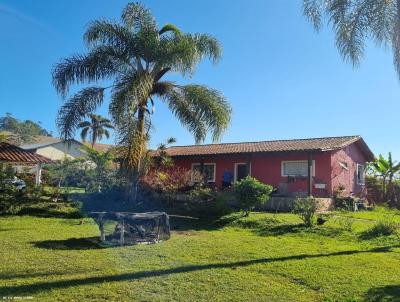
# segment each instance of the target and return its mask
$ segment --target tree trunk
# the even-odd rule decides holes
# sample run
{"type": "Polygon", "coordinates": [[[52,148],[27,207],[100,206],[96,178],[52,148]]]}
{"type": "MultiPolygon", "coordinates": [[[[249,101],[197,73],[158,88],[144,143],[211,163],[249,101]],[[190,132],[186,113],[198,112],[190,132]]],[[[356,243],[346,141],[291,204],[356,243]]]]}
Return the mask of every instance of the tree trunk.
{"type": "Polygon", "coordinates": [[[93,128],[92,140],[91,147],[93,148],[97,139],[96,129],[95,131],[93,128]]]}
{"type": "Polygon", "coordinates": [[[138,149],[137,159],[138,159],[136,166],[134,168],[132,177],[133,181],[132,186],[133,184],[133,195],[132,197],[134,202],[136,203],[137,199],[138,190],[138,186],[140,175],[141,165],[141,161],[142,159],[144,146],[142,145],[146,142],[144,142],[145,122],[145,114],[143,108],[139,108],[138,113],[138,127],[137,131],[138,139],[138,146],[136,146],[138,149]]]}

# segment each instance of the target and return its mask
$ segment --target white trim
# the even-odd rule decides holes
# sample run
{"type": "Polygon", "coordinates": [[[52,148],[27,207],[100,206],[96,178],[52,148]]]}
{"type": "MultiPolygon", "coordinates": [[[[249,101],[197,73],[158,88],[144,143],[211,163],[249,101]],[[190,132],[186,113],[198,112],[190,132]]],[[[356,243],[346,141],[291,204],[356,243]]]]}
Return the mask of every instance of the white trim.
{"type": "MultiPolygon", "coordinates": [[[[308,160],[284,160],[286,161],[281,161],[281,175],[282,177],[286,177],[290,176],[294,177],[299,176],[306,177],[309,175],[285,175],[284,172],[284,164],[287,163],[299,163],[297,162],[306,163],[308,168],[308,160]]],[[[315,160],[312,160],[312,176],[315,177],[315,160]]]]}
{"type": "MultiPolygon", "coordinates": [[[[237,166],[240,165],[247,165],[247,163],[241,162],[237,162],[239,163],[235,163],[234,166],[234,182],[237,182],[237,166]]],[[[249,162],[249,176],[251,176],[251,162],[249,162]]]]}
{"type": "MultiPolygon", "coordinates": [[[[216,178],[216,163],[203,163],[204,167],[206,165],[213,165],[214,167],[214,172],[213,179],[211,180],[207,180],[208,184],[209,183],[215,182],[216,178]]],[[[192,163],[191,166],[191,171],[193,172],[193,167],[196,165],[201,165],[201,163],[192,163]]],[[[193,179],[193,173],[192,173],[191,177],[191,181],[194,182],[196,181],[194,180],[193,179]]]]}
{"type": "Polygon", "coordinates": [[[358,185],[365,185],[365,168],[363,164],[361,164],[357,163],[356,166],[356,180],[358,185]],[[360,182],[358,177],[359,167],[362,167],[362,180],[364,181],[360,182]]]}

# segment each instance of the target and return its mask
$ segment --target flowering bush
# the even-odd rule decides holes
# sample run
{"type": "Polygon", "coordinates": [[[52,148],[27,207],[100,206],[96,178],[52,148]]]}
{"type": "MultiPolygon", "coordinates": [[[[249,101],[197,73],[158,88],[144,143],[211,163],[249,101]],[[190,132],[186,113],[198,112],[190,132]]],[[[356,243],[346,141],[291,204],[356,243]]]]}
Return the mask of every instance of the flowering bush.
{"type": "Polygon", "coordinates": [[[172,193],[186,190],[192,186],[192,180],[191,182],[192,175],[192,171],[188,170],[178,167],[173,166],[159,170],[153,170],[149,171],[146,175],[141,178],[141,184],[150,188],[158,192],[168,193],[172,193]]]}

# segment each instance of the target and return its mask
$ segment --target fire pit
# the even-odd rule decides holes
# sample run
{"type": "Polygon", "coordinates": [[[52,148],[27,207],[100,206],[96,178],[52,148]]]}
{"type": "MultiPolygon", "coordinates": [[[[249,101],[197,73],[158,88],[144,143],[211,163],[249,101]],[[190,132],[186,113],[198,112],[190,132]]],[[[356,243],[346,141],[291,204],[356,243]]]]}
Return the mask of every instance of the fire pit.
{"type": "Polygon", "coordinates": [[[104,243],[124,245],[157,243],[166,240],[170,238],[170,233],[169,216],[164,212],[133,213],[129,212],[91,212],[89,216],[93,218],[99,226],[100,234],[100,240],[104,243]]]}

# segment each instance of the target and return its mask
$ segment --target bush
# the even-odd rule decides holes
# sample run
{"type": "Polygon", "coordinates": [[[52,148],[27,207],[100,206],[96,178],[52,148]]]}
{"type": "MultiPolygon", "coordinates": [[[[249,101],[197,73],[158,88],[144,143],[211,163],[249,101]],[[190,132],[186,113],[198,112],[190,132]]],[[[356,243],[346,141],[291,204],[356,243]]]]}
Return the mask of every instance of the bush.
{"type": "Polygon", "coordinates": [[[244,210],[244,215],[248,216],[251,209],[258,204],[263,204],[268,200],[273,188],[271,185],[267,185],[254,178],[248,176],[234,184],[234,189],[235,195],[239,204],[240,209],[244,210]]]}
{"type": "Polygon", "coordinates": [[[343,230],[350,232],[352,231],[353,223],[354,225],[354,219],[347,217],[341,217],[337,219],[337,222],[343,230]]]}
{"type": "Polygon", "coordinates": [[[299,216],[307,227],[311,227],[314,223],[314,217],[318,207],[317,201],[312,197],[308,197],[304,198],[297,198],[295,202],[293,212],[299,216]]]}
{"type": "Polygon", "coordinates": [[[165,168],[161,170],[151,170],[145,175],[141,178],[141,185],[149,188],[159,193],[175,193],[180,191],[184,191],[191,187],[192,183],[191,179],[192,175],[190,170],[188,170],[178,167],[173,166],[169,168],[165,168]]]}
{"type": "Polygon", "coordinates": [[[365,239],[378,237],[383,236],[387,236],[395,234],[399,228],[399,223],[397,223],[392,219],[384,219],[386,220],[381,220],[377,222],[368,230],[361,236],[365,238],[365,239]]]}

